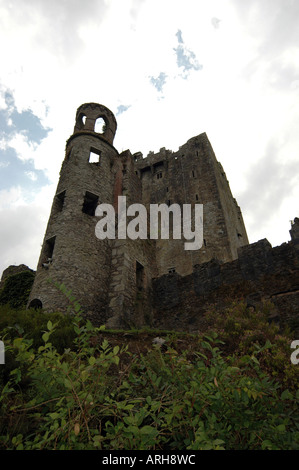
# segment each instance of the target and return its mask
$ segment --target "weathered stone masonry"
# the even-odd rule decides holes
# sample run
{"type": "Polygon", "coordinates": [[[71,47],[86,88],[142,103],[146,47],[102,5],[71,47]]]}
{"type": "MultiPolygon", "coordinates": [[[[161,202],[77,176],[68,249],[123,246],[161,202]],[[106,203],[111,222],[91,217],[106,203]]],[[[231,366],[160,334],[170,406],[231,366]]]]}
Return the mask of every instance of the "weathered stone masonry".
{"type": "Polygon", "coordinates": [[[205,319],[204,314],[213,309],[220,311],[229,306],[234,301],[244,300],[249,307],[256,308],[264,302],[270,302],[275,306],[272,310],[273,320],[279,323],[281,327],[288,325],[294,330],[299,332],[299,237],[295,238],[295,229],[298,230],[299,224],[299,219],[295,219],[291,241],[280,246],[272,248],[266,239],[238,249],[239,258],[229,263],[222,263],[218,260],[214,259],[200,265],[195,266],[192,274],[183,277],[176,274],[167,274],[153,281],[154,299],[154,306],[153,323],[160,328],[166,328],[171,317],[174,329],[189,331],[203,330],[205,326],[205,319]]]}
{"type": "Polygon", "coordinates": [[[293,228],[292,243],[273,250],[267,241],[249,245],[241,210],[232,195],[224,170],[216,158],[211,145],[205,133],[192,138],[175,152],[163,148],[157,153],[151,152],[145,159],[140,152],[132,155],[129,150],[119,153],[113,145],[117,124],[112,112],[100,104],[88,103],[78,107],[73,134],[67,141],[65,155],[37,268],[35,280],[27,306],[41,306],[47,311],[67,311],[71,301],[54,284],[63,285],[71,292],[72,298],[79,302],[86,316],[92,319],[95,324],[104,324],[113,327],[152,325],[182,329],[199,328],[201,319],[208,303],[216,300],[220,305],[223,298],[223,286],[229,285],[241,293],[241,285],[247,284],[243,295],[263,290],[263,297],[271,296],[278,306],[287,299],[289,315],[296,309],[290,295],[283,297],[284,293],[298,290],[298,235],[297,222],[293,228]],[[203,204],[204,243],[201,249],[193,251],[184,250],[184,240],[129,240],[99,240],[95,235],[96,218],[95,209],[99,203],[112,203],[117,213],[118,196],[127,196],[127,206],[140,202],[149,210],[150,204],[195,204],[203,204]],[[101,118],[105,123],[100,133],[96,124],[101,118]],[[275,276],[275,289],[271,281],[275,276]]]}

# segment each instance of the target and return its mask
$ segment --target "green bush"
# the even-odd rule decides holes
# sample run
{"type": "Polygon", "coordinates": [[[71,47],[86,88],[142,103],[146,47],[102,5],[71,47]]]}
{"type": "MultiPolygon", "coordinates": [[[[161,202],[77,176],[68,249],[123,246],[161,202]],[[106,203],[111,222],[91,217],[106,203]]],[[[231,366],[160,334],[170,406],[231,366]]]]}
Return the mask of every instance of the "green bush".
{"type": "Polygon", "coordinates": [[[6,348],[14,358],[16,366],[10,373],[9,380],[4,384],[0,396],[0,448],[5,449],[86,450],[91,449],[114,450],[165,450],[238,449],[247,450],[264,449],[299,450],[298,394],[283,388],[280,382],[261,369],[258,349],[250,355],[244,356],[242,364],[234,365],[234,357],[240,363],[240,357],[232,354],[227,361],[221,354],[222,342],[216,333],[194,339],[193,351],[179,352],[170,346],[162,349],[154,345],[146,354],[131,355],[127,349],[109,345],[107,340],[93,341],[99,333],[103,339],[105,332],[77,317],[73,319],[75,335],[74,346],[60,353],[53,345],[52,339],[59,326],[49,319],[46,330],[42,335],[43,344],[36,349],[33,345],[33,340],[28,337],[6,337],[6,348]]]}
{"type": "Polygon", "coordinates": [[[34,348],[36,349],[43,344],[41,332],[47,328],[47,324],[50,319],[53,322],[57,323],[58,327],[52,335],[52,342],[54,347],[57,348],[58,352],[63,352],[65,348],[71,347],[75,336],[73,325],[73,316],[60,313],[47,313],[40,309],[12,309],[9,305],[5,305],[0,307],[0,331],[7,330],[11,338],[21,337],[25,336],[31,339],[34,348]]]}
{"type": "Polygon", "coordinates": [[[11,308],[18,308],[26,306],[33,283],[35,275],[32,271],[24,271],[10,276],[5,279],[3,287],[0,292],[0,305],[8,304],[11,308]]]}
{"type": "Polygon", "coordinates": [[[299,388],[299,368],[294,367],[290,360],[290,356],[291,352],[290,345],[293,339],[296,339],[290,330],[280,331],[279,326],[274,323],[269,323],[268,319],[274,307],[271,303],[266,303],[259,309],[246,308],[246,304],[242,303],[235,303],[229,308],[222,312],[212,310],[206,317],[208,325],[207,331],[211,331],[216,332],[223,342],[222,349],[226,356],[232,355],[234,364],[239,365],[248,357],[254,355],[258,358],[261,369],[265,371],[270,377],[276,377],[285,387],[295,391],[299,388]]]}
{"type": "MultiPolygon", "coordinates": [[[[76,335],[73,326],[73,318],[69,315],[64,315],[60,313],[49,314],[41,310],[27,309],[14,309],[7,305],[0,306],[0,339],[4,337],[12,341],[17,338],[30,338],[34,350],[43,345],[42,332],[47,329],[47,324],[49,320],[56,322],[59,327],[53,332],[52,339],[52,343],[59,353],[63,353],[66,348],[73,347],[73,342],[76,335]]],[[[8,380],[10,371],[17,367],[15,356],[9,349],[5,353],[5,367],[0,366],[0,386],[8,380]]]]}

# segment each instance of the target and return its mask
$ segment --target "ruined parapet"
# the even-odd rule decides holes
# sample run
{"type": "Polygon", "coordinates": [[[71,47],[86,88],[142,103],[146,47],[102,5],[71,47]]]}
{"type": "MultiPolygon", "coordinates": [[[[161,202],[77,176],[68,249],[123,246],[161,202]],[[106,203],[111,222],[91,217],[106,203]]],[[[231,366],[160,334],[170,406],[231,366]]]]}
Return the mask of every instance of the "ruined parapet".
{"type": "Polygon", "coordinates": [[[0,285],[0,289],[3,287],[5,279],[6,279],[10,276],[21,273],[21,272],[28,271],[34,274],[34,271],[27,266],[28,265],[21,264],[19,265],[11,265],[6,268],[3,272],[1,278],[0,285]]]}
{"type": "Polygon", "coordinates": [[[290,232],[291,240],[298,248],[299,246],[299,218],[296,217],[291,223],[291,228],[290,232]]]}
{"type": "Polygon", "coordinates": [[[257,279],[261,276],[271,271],[273,262],[273,254],[271,245],[267,239],[262,239],[262,240],[244,247],[240,247],[238,250],[238,256],[240,268],[244,279],[257,279]]]}
{"type": "Polygon", "coordinates": [[[92,132],[97,134],[103,139],[107,141],[108,143],[113,144],[113,142],[117,127],[117,123],[115,118],[113,114],[109,109],[104,106],[100,104],[94,103],[87,103],[80,106],[77,111],[76,116],[76,120],[74,130],[74,134],[85,132],[86,133],[92,132]]]}
{"type": "Polygon", "coordinates": [[[195,266],[192,274],[185,276],[170,274],[162,276],[153,281],[154,310],[153,315],[153,326],[161,328],[173,328],[186,331],[202,331],[205,326],[205,314],[212,310],[218,311],[220,316],[224,308],[231,306],[232,302],[244,302],[246,307],[254,309],[260,308],[264,302],[272,304],[268,319],[279,323],[282,328],[286,325],[298,332],[299,304],[299,255],[295,245],[291,242],[272,248],[270,243],[264,239],[240,249],[238,259],[225,263],[213,258],[208,262],[195,266]]]}

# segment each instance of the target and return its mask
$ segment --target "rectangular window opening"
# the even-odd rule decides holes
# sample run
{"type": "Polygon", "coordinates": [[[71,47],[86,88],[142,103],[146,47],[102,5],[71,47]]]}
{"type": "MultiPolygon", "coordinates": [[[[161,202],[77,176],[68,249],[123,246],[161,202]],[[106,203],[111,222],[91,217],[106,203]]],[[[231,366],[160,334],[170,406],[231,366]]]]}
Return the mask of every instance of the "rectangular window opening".
{"type": "Polygon", "coordinates": [[[49,267],[49,266],[52,261],[54,249],[55,244],[56,236],[54,236],[47,240],[46,241],[44,247],[44,254],[42,262],[42,266],[45,267],[49,267]]]}
{"type": "Polygon", "coordinates": [[[144,288],[144,268],[137,260],[136,263],[136,284],[137,292],[142,292],[144,288]]]}
{"type": "Polygon", "coordinates": [[[56,195],[55,200],[55,208],[57,212],[61,212],[63,208],[64,204],[66,191],[64,191],[56,195]]]}
{"type": "Polygon", "coordinates": [[[100,163],[100,161],[101,151],[92,147],[90,149],[89,159],[89,163],[100,163]]]}
{"type": "Polygon", "coordinates": [[[88,215],[93,216],[95,215],[95,211],[98,204],[98,201],[99,197],[92,193],[88,192],[86,192],[84,198],[84,200],[82,208],[82,212],[88,215]]]}

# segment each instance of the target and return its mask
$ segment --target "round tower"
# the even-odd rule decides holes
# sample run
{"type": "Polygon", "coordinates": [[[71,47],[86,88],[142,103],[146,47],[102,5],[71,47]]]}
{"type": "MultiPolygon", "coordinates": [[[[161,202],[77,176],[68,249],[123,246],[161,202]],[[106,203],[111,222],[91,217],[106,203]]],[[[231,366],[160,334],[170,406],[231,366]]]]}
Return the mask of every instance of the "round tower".
{"type": "Polygon", "coordinates": [[[42,307],[48,312],[74,310],[80,306],[87,316],[93,315],[93,321],[104,322],[106,313],[106,300],[109,284],[111,257],[111,240],[98,240],[95,234],[96,219],[95,210],[99,203],[113,203],[113,178],[112,171],[113,163],[118,156],[118,151],[112,146],[117,126],[113,113],[101,104],[87,103],[79,107],[77,111],[74,132],[67,141],[65,156],[60,172],[60,176],[47,227],[36,272],[36,276],[29,300],[28,306],[42,307]]]}

